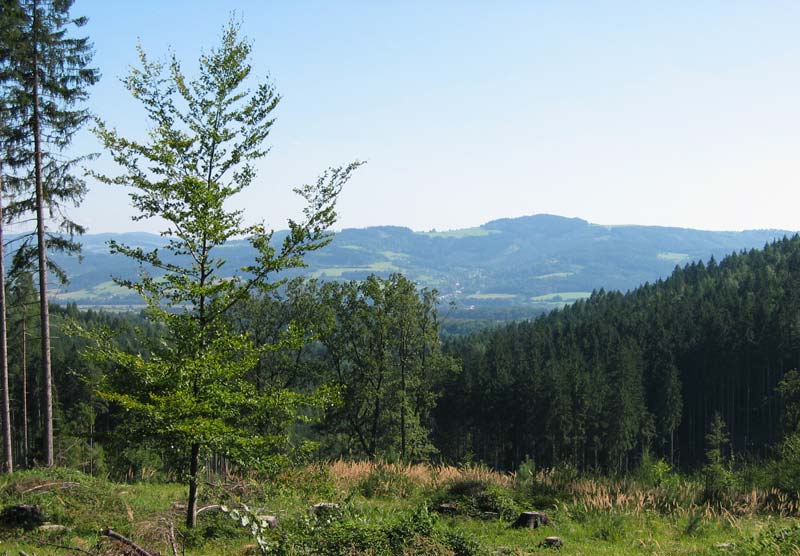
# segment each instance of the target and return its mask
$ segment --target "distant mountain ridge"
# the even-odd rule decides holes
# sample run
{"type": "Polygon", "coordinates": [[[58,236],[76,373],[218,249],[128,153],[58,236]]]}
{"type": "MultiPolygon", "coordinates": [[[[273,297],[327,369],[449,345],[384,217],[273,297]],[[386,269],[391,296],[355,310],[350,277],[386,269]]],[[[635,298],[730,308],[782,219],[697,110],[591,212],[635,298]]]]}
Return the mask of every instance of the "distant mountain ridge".
{"type": "MultiPolygon", "coordinates": [[[[337,233],[332,244],[306,258],[310,266],[299,273],[327,280],[361,279],[372,273],[384,275],[400,271],[421,285],[437,288],[445,300],[456,302],[461,309],[490,306],[525,306],[547,308],[584,296],[596,288],[625,290],[668,276],[676,266],[713,257],[719,259],[734,251],[756,248],[796,232],[787,230],[754,230],[738,232],[721,232],[669,227],[627,225],[611,226],[593,224],[581,219],[542,214],[494,220],[478,227],[442,232],[416,232],[404,227],[388,226],[345,229],[337,233]]],[[[68,286],[57,289],[53,299],[61,302],[72,301],[82,305],[134,304],[139,302],[135,295],[114,285],[110,276],[133,277],[139,266],[123,257],[109,254],[106,242],[113,238],[138,246],[153,248],[165,244],[167,240],[156,234],[135,232],[123,234],[99,234],[83,236],[84,252],[82,263],[75,258],[57,258],[72,279],[68,286]]],[[[248,243],[242,239],[224,246],[228,272],[249,263],[253,255],[248,243]]],[[[276,232],[277,241],[287,232],[276,232]]]]}

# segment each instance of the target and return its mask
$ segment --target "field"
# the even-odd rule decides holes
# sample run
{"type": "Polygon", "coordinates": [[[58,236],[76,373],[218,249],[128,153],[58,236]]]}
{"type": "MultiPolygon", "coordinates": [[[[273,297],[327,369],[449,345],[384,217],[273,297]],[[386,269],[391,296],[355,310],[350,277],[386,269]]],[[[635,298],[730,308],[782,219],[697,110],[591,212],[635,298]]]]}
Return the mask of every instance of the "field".
{"type": "Polygon", "coordinates": [[[209,477],[202,491],[198,527],[190,532],[182,527],[185,491],[181,485],[149,479],[131,483],[113,483],[69,470],[27,471],[0,478],[0,508],[15,504],[36,504],[54,526],[40,528],[9,524],[5,513],[0,520],[0,550],[9,555],[91,554],[106,555],[130,553],[122,543],[100,533],[109,527],[152,553],[173,554],[245,555],[262,553],[358,556],[404,555],[451,556],[559,554],[572,555],[751,555],[800,554],[800,529],[796,523],[797,505],[783,495],[755,490],[717,505],[698,501],[698,484],[676,475],[660,476],[660,484],[575,477],[569,470],[547,473],[524,469],[515,474],[500,474],[478,466],[459,467],[336,461],[292,470],[273,478],[209,477]],[[554,523],[534,529],[510,527],[520,511],[545,511],[554,523]],[[251,525],[261,513],[276,516],[279,524],[273,530],[251,525]],[[564,544],[560,549],[545,548],[544,538],[558,535],[564,544]],[[315,515],[309,509],[321,501],[339,505],[315,515]]]}
{"type": "Polygon", "coordinates": [[[399,267],[388,261],[379,261],[366,266],[340,267],[323,267],[309,274],[314,278],[341,278],[344,274],[350,272],[365,273],[383,273],[400,271],[399,267]]]}
{"type": "Polygon", "coordinates": [[[588,298],[591,294],[591,292],[556,292],[554,293],[537,296],[530,298],[535,302],[573,302],[582,299],[588,298]]]}
{"type": "Polygon", "coordinates": [[[472,228],[468,228],[444,231],[439,232],[435,231],[425,232],[417,232],[418,234],[433,238],[443,238],[458,239],[470,237],[482,237],[502,233],[500,230],[487,229],[482,227],[474,227],[472,228]]]}

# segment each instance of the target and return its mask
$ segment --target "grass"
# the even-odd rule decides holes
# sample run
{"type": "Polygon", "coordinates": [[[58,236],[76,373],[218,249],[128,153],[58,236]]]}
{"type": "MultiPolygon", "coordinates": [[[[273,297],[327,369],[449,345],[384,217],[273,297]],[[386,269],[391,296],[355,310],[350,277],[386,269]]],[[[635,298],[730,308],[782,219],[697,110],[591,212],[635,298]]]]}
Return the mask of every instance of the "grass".
{"type": "Polygon", "coordinates": [[[469,299],[482,300],[505,300],[514,299],[518,297],[516,294],[500,293],[480,293],[476,294],[470,294],[465,297],[469,299]]]}
{"type": "Polygon", "coordinates": [[[114,296],[129,296],[131,291],[119,285],[112,281],[106,281],[98,284],[87,289],[54,293],[52,297],[57,300],[65,302],[76,301],[87,301],[106,300],[114,296]]]}
{"type": "Polygon", "coordinates": [[[331,267],[321,268],[311,273],[310,276],[316,278],[326,277],[331,278],[341,278],[345,273],[352,272],[391,272],[400,271],[399,267],[389,261],[379,261],[366,266],[343,267],[331,267]]]}
{"type": "Polygon", "coordinates": [[[389,251],[380,251],[379,254],[390,261],[397,261],[397,260],[401,261],[409,259],[410,257],[408,254],[404,253],[389,251]]]}
{"type": "MultiPolygon", "coordinates": [[[[254,476],[217,478],[202,488],[200,506],[220,503],[279,516],[279,527],[265,532],[262,538],[272,553],[288,555],[355,556],[425,555],[430,556],[546,555],[555,552],[542,546],[545,536],[559,535],[565,544],[557,553],[568,555],[758,555],[800,554],[800,527],[797,523],[798,508],[789,499],[779,500],[775,492],[740,492],[723,506],[706,505],[699,500],[700,484],[672,474],[662,486],[648,486],[633,480],[578,478],[559,470],[547,472],[499,473],[482,466],[446,466],[336,461],[289,470],[271,479],[254,476]],[[519,510],[547,511],[554,525],[535,529],[512,529],[509,524],[519,510]],[[323,501],[339,503],[339,510],[316,518],[308,511],[312,504],[323,501]],[[444,504],[450,511],[440,515],[436,510],[444,504]]],[[[77,547],[96,555],[125,554],[120,545],[98,533],[109,526],[154,552],[172,554],[168,539],[170,523],[176,527],[178,541],[187,555],[257,555],[258,547],[250,533],[222,511],[207,511],[198,516],[198,528],[190,533],[181,527],[185,489],[181,484],[152,482],[116,483],[64,469],[22,471],[0,478],[0,508],[19,503],[39,505],[50,521],[68,527],[65,531],[52,533],[0,527],[0,553],[45,556],[77,553],[53,545],[77,547]]]]}

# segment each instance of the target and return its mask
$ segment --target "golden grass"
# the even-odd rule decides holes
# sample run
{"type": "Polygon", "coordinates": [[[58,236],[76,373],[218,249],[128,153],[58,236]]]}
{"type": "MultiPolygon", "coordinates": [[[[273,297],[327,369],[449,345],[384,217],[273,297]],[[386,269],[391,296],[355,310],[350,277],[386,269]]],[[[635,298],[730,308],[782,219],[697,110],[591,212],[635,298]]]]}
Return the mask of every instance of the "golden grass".
{"type": "MultiPolygon", "coordinates": [[[[578,478],[564,482],[557,472],[540,470],[528,480],[541,488],[563,493],[559,506],[567,512],[618,511],[635,514],[654,511],[661,513],[687,513],[718,517],[734,521],[739,517],[763,513],[800,517],[800,501],[776,489],[765,490],[753,488],[749,491],[732,493],[720,502],[713,503],[702,500],[702,485],[694,481],[676,477],[663,486],[656,487],[642,484],[630,479],[625,480],[578,478]]],[[[471,480],[485,482],[508,488],[518,484],[519,477],[514,473],[499,472],[482,465],[461,466],[395,463],[364,461],[350,461],[339,459],[324,465],[337,488],[351,489],[381,471],[387,482],[399,477],[418,487],[435,488],[450,482],[471,480]]]]}
{"type": "Polygon", "coordinates": [[[585,479],[579,479],[566,486],[566,490],[571,496],[569,503],[560,504],[569,512],[570,508],[584,512],[616,510],[636,514],[651,511],[657,511],[661,513],[689,513],[698,514],[708,517],[720,517],[733,520],[737,516],[750,516],[761,513],[777,514],[783,516],[800,516],[800,502],[777,489],[762,490],[753,488],[748,492],[731,493],[723,499],[716,502],[703,501],[702,496],[702,486],[687,480],[679,480],[668,486],[656,487],[639,484],[633,481],[621,481],[585,479]]]}
{"type": "Polygon", "coordinates": [[[346,488],[352,488],[377,472],[382,472],[388,476],[394,475],[403,477],[416,486],[427,487],[435,487],[450,482],[462,480],[473,480],[487,482],[506,487],[512,486],[515,481],[515,473],[503,473],[492,470],[485,466],[477,465],[458,466],[377,462],[367,461],[348,461],[340,459],[331,462],[328,466],[332,478],[337,487],[346,488]]]}

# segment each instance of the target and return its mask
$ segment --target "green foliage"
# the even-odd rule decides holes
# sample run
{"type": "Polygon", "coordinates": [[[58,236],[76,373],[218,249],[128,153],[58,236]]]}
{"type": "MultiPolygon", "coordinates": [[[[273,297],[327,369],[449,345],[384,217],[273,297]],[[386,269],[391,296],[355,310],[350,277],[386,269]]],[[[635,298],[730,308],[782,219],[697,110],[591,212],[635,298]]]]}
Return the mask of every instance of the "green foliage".
{"type": "Polygon", "coordinates": [[[780,446],[779,459],[772,466],[774,485],[783,491],[794,496],[800,495],[800,434],[795,433],[786,437],[780,446]]]}
{"type": "Polygon", "coordinates": [[[596,514],[588,524],[592,537],[598,540],[614,543],[618,543],[625,535],[625,517],[619,514],[605,513],[600,514],[596,514]]]}
{"type": "MultiPolygon", "coordinates": [[[[232,21],[224,30],[220,46],[199,58],[199,78],[188,80],[174,55],[167,66],[150,60],[139,47],[140,68],[134,68],[124,82],[133,97],[142,103],[151,127],[147,144],[124,138],[100,120],[95,132],[125,174],[117,177],[97,176],[104,183],[130,186],[132,204],[141,213],[136,219],[161,218],[167,227],[162,234],[169,239],[163,249],[148,251],[111,240],[111,249],[143,265],[139,280],[117,279],[118,283],[139,293],[147,304],[146,316],[166,331],[158,342],[147,344],[148,356],[119,349],[103,333],[93,332],[95,360],[116,364],[118,374],[104,387],[104,397],[135,415],[138,435],[158,441],[189,482],[188,527],[193,527],[201,455],[213,453],[256,468],[274,469],[287,461],[287,429],[299,416],[301,407],[311,404],[328,405],[326,396],[313,397],[276,386],[259,389],[247,378],[265,351],[275,346],[257,346],[249,335],[235,330],[230,322],[231,310],[255,290],[270,291],[280,285],[266,279],[277,271],[303,266],[303,255],[327,244],[331,238],[328,228],[336,221],[335,203],[342,187],[358,164],[328,171],[313,184],[295,189],[307,203],[304,222],[289,221],[290,232],[277,249],[272,243],[272,233],[261,224],[245,225],[243,212],[227,208],[231,199],[254,181],[254,162],[268,152],[263,144],[273,123],[270,115],[280,100],[268,81],[248,90],[250,44],[239,36],[239,25],[232,21]],[[246,236],[256,254],[255,261],[229,276],[219,275],[226,263],[224,245],[238,236],[246,236]]],[[[296,345],[303,340],[303,332],[289,325],[277,344],[296,345]]]]}
{"type": "Polygon", "coordinates": [[[726,497],[733,485],[734,477],[728,465],[728,461],[723,454],[729,440],[724,421],[717,412],[710,425],[709,430],[706,436],[707,450],[706,449],[707,462],[702,471],[704,487],[704,500],[720,503],[726,497]]]}
{"type": "Polygon", "coordinates": [[[683,528],[683,534],[687,536],[697,536],[702,535],[705,525],[703,514],[696,510],[695,510],[688,513],[685,518],[683,528]]]}
{"type": "Polygon", "coordinates": [[[300,554],[326,556],[353,556],[367,554],[374,556],[393,556],[399,554],[417,554],[429,556],[479,556],[486,553],[475,540],[462,532],[445,530],[440,527],[436,515],[429,513],[425,506],[420,506],[396,514],[378,522],[367,522],[358,512],[321,524],[312,519],[300,521],[299,526],[288,525],[288,531],[274,550],[280,554],[300,554]]]}
{"type": "Polygon", "coordinates": [[[379,464],[357,485],[357,491],[363,496],[367,498],[406,498],[415,492],[417,488],[413,481],[407,476],[401,472],[383,465],[379,464]]]}
{"type": "Polygon", "coordinates": [[[796,523],[787,527],[782,527],[773,525],[748,539],[736,545],[732,553],[738,556],[780,556],[790,554],[796,554],[800,549],[800,524],[796,523]]]}
{"type": "Polygon", "coordinates": [[[670,477],[672,472],[672,467],[663,459],[657,459],[651,454],[649,450],[646,450],[643,455],[638,468],[635,473],[634,477],[643,484],[652,487],[662,487],[670,477]]]}
{"type": "Polygon", "coordinates": [[[432,497],[431,505],[434,509],[441,504],[445,504],[454,509],[458,514],[483,519],[495,517],[507,520],[514,520],[520,512],[520,508],[514,497],[514,493],[510,490],[490,482],[479,480],[457,480],[448,484],[432,497]]]}
{"type": "Polygon", "coordinates": [[[327,322],[336,324],[327,327],[323,324],[320,340],[325,348],[326,378],[336,386],[341,394],[341,404],[330,411],[324,424],[325,431],[333,438],[344,440],[343,452],[359,454],[374,459],[425,460],[434,450],[429,438],[431,412],[436,400],[435,385],[455,369],[455,361],[442,353],[438,332],[437,292],[425,289],[420,290],[407,278],[396,274],[387,279],[370,276],[363,282],[325,283],[317,292],[320,302],[331,312],[327,322]]]}
{"type": "MultiPolygon", "coordinates": [[[[64,210],[66,206],[79,204],[87,190],[85,179],[74,171],[89,157],[72,158],[64,155],[74,136],[90,118],[89,110],[80,106],[88,99],[88,89],[100,79],[99,70],[89,67],[93,53],[92,45],[87,37],[72,37],[70,33],[86,24],[87,18],[70,16],[73,0],[14,0],[4,2],[0,20],[4,35],[0,63],[0,108],[3,114],[3,124],[0,128],[0,149],[5,170],[6,194],[13,193],[13,201],[4,209],[6,221],[14,221],[36,212],[39,204],[50,217],[48,227],[55,225],[62,234],[47,232],[45,248],[49,251],[70,253],[80,251],[80,245],[72,239],[73,235],[83,233],[84,228],[70,219],[64,210]],[[41,155],[40,168],[36,163],[37,150],[41,155]]],[[[17,243],[13,266],[16,271],[29,270],[37,266],[37,240],[34,232],[24,234],[17,243]]],[[[60,267],[48,260],[48,269],[65,283],[67,276],[60,267]]]]}
{"type": "Polygon", "coordinates": [[[783,425],[786,432],[791,433],[800,432],[800,373],[795,368],[787,372],[778,384],[776,389],[782,400],[784,408],[783,419],[783,425]]]}
{"type": "Polygon", "coordinates": [[[466,453],[497,468],[515,469],[526,456],[535,459],[540,468],[557,467],[566,462],[582,471],[627,473],[636,468],[645,450],[674,466],[695,470],[706,462],[705,424],[719,411],[731,423],[730,447],[738,459],[764,457],[781,439],[781,427],[790,431],[792,418],[794,374],[788,373],[800,356],[800,331],[795,320],[800,307],[800,237],[782,239],[759,250],[730,255],[721,262],[693,263],[675,269],[671,277],[627,292],[597,290],[587,299],[530,321],[509,324],[461,338],[449,338],[446,352],[462,360],[462,372],[441,384],[434,420],[434,442],[445,458],[457,462],[466,453]]]}
{"type": "MultiPolygon", "coordinates": [[[[270,541],[271,540],[269,522],[262,516],[260,516],[249,509],[247,505],[242,504],[237,508],[233,508],[223,505],[220,508],[221,513],[229,518],[228,526],[232,520],[235,525],[239,527],[239,532],[243,528],[250,533],[251,537],[255,540],[260,551],[264,554],[269,553],[271,548],[270,541]]],[[[217,525],[214,529],[209,531],[206,535],[207,539],[211,536],[218,538],[221,536],[228,536],[235,537],[237,533],[229,528],[217,525]]]]}

